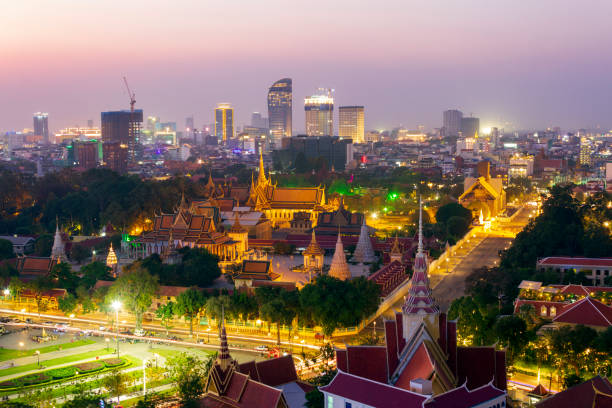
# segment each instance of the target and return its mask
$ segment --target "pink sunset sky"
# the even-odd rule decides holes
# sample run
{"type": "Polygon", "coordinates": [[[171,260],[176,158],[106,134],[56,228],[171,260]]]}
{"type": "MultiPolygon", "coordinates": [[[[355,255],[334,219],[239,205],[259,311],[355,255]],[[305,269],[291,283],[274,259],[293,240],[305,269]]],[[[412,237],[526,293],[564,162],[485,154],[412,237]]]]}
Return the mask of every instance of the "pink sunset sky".
{"type": "Polygon", "coordinates": [[[335,88],[336,105],[365,105],[367,129],[424,125],[429,129],[441,126],[441,111],[454,107],[481,117],[482,126],[498,125],[508,128],[541,128],[558,125],[567,129],[582,127],[612,127],[612,23],[612,1],[523,0],[347,1],[342,0],[312,1],[104,0],[5,0],[0,8],[0,131],[32,127],[32,112],[48,111],[51,131],[70,125],[84,125],[89,118],[99,123],[101,111],[130,108],[121,77],[126,75],[136,95],[137,108],[183,127],[185,117],[194,115],[197,127],[211,122],[216,102],[231,102],[235,107],[237,124],[249,123],[251,111],[266,112],[266,90],[277,78],[292,77],[294,85],[294,129],[303,130],[303,98],[320,86],[335,88]]]}

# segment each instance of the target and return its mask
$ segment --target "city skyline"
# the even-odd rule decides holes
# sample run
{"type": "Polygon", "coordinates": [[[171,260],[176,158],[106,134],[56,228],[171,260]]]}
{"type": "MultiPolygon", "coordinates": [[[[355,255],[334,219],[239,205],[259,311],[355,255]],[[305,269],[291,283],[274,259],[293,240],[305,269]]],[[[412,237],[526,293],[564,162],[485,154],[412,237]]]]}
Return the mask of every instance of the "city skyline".
{"type": "Polygon", "coordinates": [[[98,118],[100,111],[126,109],[130,103],[120,78],[126,74],[137,99],[136,107],[149,114],[182,123],[185,117],[194,115],[197,127],[214,121],[211,113],[218,102],[229,101],[235,106],[236,124],[248,123],[251,111],[265,112],[267,89],[279,78],[288,77],[294,80],[294,130],[301,131],[304,113],[300,102],[319,86],[333,86],[337,105],[365,105],[367,110],[366,129],[390,128],[401,124],[411,129],[423,124],[429,129],[442,126],[441,111],[456,108],[481,118],[481,126],[504,126],[505,120],[518,129],[539,129],[554,125],[567,129],[601,126],[602,130],[610,128],[608,96],[612,81],[606,73],[610,57],[604,53],[612,44],[612,36],[605,17],[612,12],[612,3],[600,1],[586,3],[542,1],[536,6],[504,1],[492,5],[485,1],[441,4],[391,1],[382,5],[372,2],[348,7],[349,2],[294,4],[290,9],[275,1],[233,3],[227,7],[182,0],[181,7],[143,7],[146,3],[135,1],[120,5],[123,13],[115,12],[120,3],[112,1],[91,5],[65,0],[49,5],[43,1],[5,5],[4,37],[0,41],[4,64],[0,68],[0,89],[5,98],[0,105],[0,130],[30,128],[33,112],[49,112],[49,130],[86,123],[87,119],[98,118]],[[195,15],[205,16],[206,24],[184,24],[195,15]],[[44,73],[40,71],[40,61],[45,61],[44,73]],[[98,21],[91,16],[105,16],[98,21]]]}

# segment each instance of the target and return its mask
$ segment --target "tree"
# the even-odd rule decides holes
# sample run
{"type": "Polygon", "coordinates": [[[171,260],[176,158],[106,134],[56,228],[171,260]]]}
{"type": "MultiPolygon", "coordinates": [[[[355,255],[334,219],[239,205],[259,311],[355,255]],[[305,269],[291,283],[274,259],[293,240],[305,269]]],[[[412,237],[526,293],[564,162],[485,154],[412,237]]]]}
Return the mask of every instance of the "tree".
{"type": "Polygon", "coordinates": [[[96,310],[96,305],[88,289],[81,285],[81,286],[77,287],[76,292],[77,301],[81,306],[81,310],[83,314],[87,314],[96,310]]]}
{"type": "Polygon", "coordinates": [[[142,326],[142,318],[144,313],[148,310],[152,303],[153,297],[157,292],[159,288],[157,277],[150,275],[146,269],[142,268],[139,262],[135,262],[128,267],[124,268],[124,272],[115,282],[110,288],[107,297],[111,301],[117,299],[123,302],[126,308],[135,315],[136,323],[136,329],[140,330],[142,326]]]}
{"type": "Polygon", "coordinates": [[[38,237],[35,241],[35,248],[34,252],[36,256],[46,257],[50,256],[54,240],[54,236],[50,234],[43,234],[38,237]]]}
{"type": "Polygon", "coordinates": [[[0,239],[0,260],[9,259],[14,257],[13,248],[11,241],[4,239],[0,239]]]}
{"type": "Polygon", "coordinates": [[[595,343],[598,350],[605,353],[612,354],[612,325],[605,330],[599,333],[595,343]]]}
{"type": "Polygon", "coordinates": [[[458,238],[463,237],[469,229],[469,223],[466,219],[461,217],[454,216],[449,218],[446,225],[448,234],[458,238]]]}
{"type": "Polygon", "coordinates": [[[103,263],[99,261],[95,261],[81,267],[80,270],[82,277],[80,282],[85,288],[90,289],[94,287],[97,281],[102,280],[113,280],[110,274],[111,269],[103,263]]]}
{"type": "Polygon", "coordinates": [[[195,288],[190,288],[179,294],[176,299],[176,305],[173,306],[173,310],[176,315],[183,317],[190,322],[190,335],[194,334],[193,333],[194,319],[197,317],[206,301],[204,296],[201,291],[195,288]]]}
{"type": "Polygon", "coordinates": [[[437,223],[447,224],[451,217],[459,217],[465,219],[468,224],[468,226],[472,219],[472,214],[470,210],[457,203],[449,203],[442,206],[437,210],[435,217],[437,223]]]}
{"type": "Polygon", "coordinates": [[[222,315],[225,310],[229,310],[231,306],[231,302],[229,296],[225,295],[219,295],[221,296],[212,297],[207,300],[205,304],[206,315],[212,318],[217,320],[219,330],[221,326],[222,315]]]}
{"type": "Polygon", "coordinates": [[[21,293],[26,286],[23,281],[22,281],[17,277],[12,277],[9,283],[8,288],[10,292],[12,298],[15,299],[19,300],[21,293]]]}
{"type": "Polygon", "coordinates": [[[67,290],[73,293],[78,283],[78,279],[77,275],[73,271],[70,264],[64,262],[53,265],[49,277],[54,281],[56,286],[67,290]]]}
{"type": "Polygon", "coordinates": [[[583,382],[582,378],[578,375],[576,374],[569,374],[563,378],[564,387],[567,389],[579,384],[583,382]]]}
{"type": "Polygon", "coordinates": [[[535,337],[534,333],[527,330],[527,326],[524,320],[517,316],[511,315],[500,316],[493,327],[493,331],[502,346],[507,346],[509,351],[509,360],[512,361],[522,350],[527,344],[531,340],[535,337]]]}
{"type": "Polygon", "coordinates": [[[221,274],[219,266],[219,258],[209,252],[206,249],[194,248],[195,249],[185,248],[178,251],[182,254],[182,263],[179,264],[177,270],[177,276],[181,277],[181,284],[185,286],[196,285],[194,286],[206,287],[210,286],[221,274]]]}
{"type": "Polygon", "coordinates": [[[58,299],[58,306],[61,311],[67,316],[71,314],[76,308],[77,304],[77,300],[75,296],[69,293],[64,296],[58,299]]]}
{"type": "Polygon", "coordinates": [[[47,309],[47,302],[44,298],[45,293],[53,287],[52,281],[47,277],[41,276],[32,281],[27,284],[28,289],[32,291],[34,295],[37,308],[37,313],[39,314],[47,309]]]}
{"type": "Polygon", "coordinates": [[[593,329],[582,325],[579,325],[574,327],[564,326],[551,334],[551,345],[555,353],[560,360],[574,369],[574,373],[578,375],[580,371],[580,367],[582,359],[580,355],[587,349],[593,347],[598,333],[593,329]]]}
{"type": "Polygon", "coordinates": [[[120,402],[119,397],[127,391],[128,387],[129,375],[118,369],[114,370],[102,378],[102,386],[108,391],[111,396],[116,396],[118,404],[120,402]]]}
{"type": "Polygon", "coordinates": [[[77,244],[73,244],[70,253],[70,258],[80,264],[86,259],[91,256],[91,252],[88,249],[81,245],[77,244]]]}
{"type": "Polygon", "coordinates": [[[279,298],[278,298],[264,304],[260,309],[260,314],[262,319],[270,323],[275,323],[277,328],[277,344],[280,345],[280,325],[283,320],[284,315],[283,310],[285,309],[285,305],[283,301],[279,298]]]}
{"type": "Polygon", "coordinates": [[[204,361],[192,355],[186,353],[182,353],[177,356],[167,359],[166,366],[169,374],[176,384],[179,396],[184,407],[188,408],[197,406],[197,400],[204,391],[205,383],[211,365],[209,364],[213,360],[209,357],[209,361],[204,361]]]}
{"type": "Polygon", "coordinates": [[[105,400],[98,395],[83,395],[79,394],[69,401],[65,402],[62,406],[64,408],[98,408],[101,406],[100,402],[105,400]]]}
{"type": "Polygon", "coordinates": [[[156,311],[156,316],[161,319],[161,324],[165,327],[166,335],[168,335],[170,324],[175,315],[175,305],[171,300],[167,303],[159,306],[156,311]]]}

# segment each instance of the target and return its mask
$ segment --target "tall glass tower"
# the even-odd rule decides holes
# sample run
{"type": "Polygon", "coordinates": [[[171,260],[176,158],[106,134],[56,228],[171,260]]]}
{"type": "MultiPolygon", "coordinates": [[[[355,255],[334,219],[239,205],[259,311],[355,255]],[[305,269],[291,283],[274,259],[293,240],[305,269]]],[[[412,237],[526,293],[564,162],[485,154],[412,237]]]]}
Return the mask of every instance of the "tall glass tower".
{"type": "Polygon", "coordinates": [[[52,142],[49,137],[48,122],[48,113],[38,112],[33,114],[33,118],[34,134],[41,137],[44,143],[48,144],[52,142]]]}
{"type": "Polygon", "coordinates": [[[283,137],[292,137],[292,78],[284,78],[275,82],[269,89],[267,100],[268,102],[268,116],[271,141],[277,149],[280,147],[280,142],[283,137]]]}
{"type": "Polygon", "coordinates": [[[234,138],[234,113],[233,109],[229,103],[219,103],[215,110],[215,127],[214,131],[219,143],[226,143],[228,139],[234,138]]]}
{"type": "Polygon", "coordinates": [[[309,136],[333,136],[333,105],[334,107],[333,90],[326,88],[319,88],[315,94],[309,97],[305,98],[304,107],[305,105],[305,118],[306,134],[309,136]]]}

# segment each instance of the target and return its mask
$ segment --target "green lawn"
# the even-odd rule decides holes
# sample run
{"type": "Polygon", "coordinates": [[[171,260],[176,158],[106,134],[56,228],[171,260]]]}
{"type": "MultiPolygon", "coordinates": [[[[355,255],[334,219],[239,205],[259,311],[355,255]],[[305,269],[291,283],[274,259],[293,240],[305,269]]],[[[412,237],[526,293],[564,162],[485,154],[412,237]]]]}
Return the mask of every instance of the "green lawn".
{"type": "MultiPolygon", "coordinates": [[[[50,368],[57,365],[64,364],[99,356],[110,354],[112,353],[103,348],[104,349],[93,350],[88,352],[77,354],[46,360],[41,357],[41,364],[47,368],[50,368]]],[[[37,369],[37,363],[32,363],[0,370],[0,377],[6,376],[23,372],[37,369]]]]}
{"type": "Polygon", "coordinates": [[[6,349],[0,348],[0,361],[15,359],[20,357],[24,357],[34,355],[37,350],[39,350],[41,354],[58,351],[60,347],[64,350],[82,346],[92,344],[96,342],[87,338],[82,340],[78,340],[74,342],[68,342],[61,344],[41,347],[37,349],[33,349],[26,350],[10,349],[6,349]]]}
{"type": "Polygon", "coordinates": [[[151,350],[152,353],[156,353],[165,358],[172,358],[184,352],[190,354],[194,354],[200,357],[205,357],[209,356],[214,353],[211,351],[200,349],[190,349],[186,351],[185,350],[167,349],[157,347],[151,350]]]}

